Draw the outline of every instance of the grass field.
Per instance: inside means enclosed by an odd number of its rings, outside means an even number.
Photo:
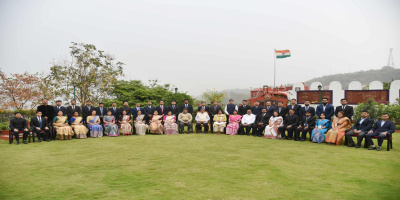
[[[400,141],[395,135],[394,150],[381,152],[350,148],[342,146],[338,147],[325,144],[319,144],[281,140],[273,140],[248,136],[236,136],[205,134],[186,134],[184,135],[157,135],[92,138],[67,141],[59,141],[14,145],[9,145],[7,141],[1,141],[0,146],[1,154],[0,199],[400,199]]]

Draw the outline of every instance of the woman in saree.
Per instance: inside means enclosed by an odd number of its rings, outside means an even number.
[[[121,133],[124,135],[132,135],[132,129],[130,116],[128,115],[127,114],[126,110],[124,110],[123,109],[122,114],[119,118],[119,122],[121,125]]]
[[[333,120],[332,123],[332,129],[329,130],[326,135],[326,142],[332,145],[337,144],[335,145],[339,146],[343,140],[343,138],[345,135],[345,130],[351,128],[351,122],[349,118],[345,117],[344,118],[344,113],[343,111],[339,111],[337,115],[338,117]]]
[[[331,122],[325,118],[326,116],[326,114],[325,113],[321,113],[320,117],[321,118],[317,120],[316,125],[313,131],[312,132],[311,138],[312,142],[316,143],[320,143],[324,142],[325,138],[325,134],[328,128],[329,129],[331,126]]]
[[[280,116],[278,116],[278,111],[274,111],[273,116],[272,115],[269,121],[269,125],[265,127],[264,139],[265,138],[274,139],[281,138],[281,133],[279,133],[278,128],[279,126],[283,125],[283,118]]]
[[[100,118],[97,114],[96,116],[96,110],[92,110],[91,112],[91,116],[88,116],[87,119],[87,125],[90,130],[90,136],[93,137],[102,137],[103,135],[103,128],[100,124]]]
[[[214,115],[213,122],[214,120],[214,122],[213,126],[215,131],[216,131],[216,134],[221,134],[219,133],[224,132],[224,129],[226,125],[226,115],[224,114],[223,113],[221,109],[219,110],[217,115]]]
[[[150,128],[150,133],[159,134],[163,134],[163,126],[161,122],[162,122],[162,115],[158,115],[158,112],[156,111],[154,111],[154,113],[150,120],[148,121],[150,121],[150,125],[149,130]]]
[[[163,118],[164,124],[164,134],[178,134],[178,125],[174,122],[176,122],[176,118],[175,115],[172,115],[172,111],[168,111],[167,116],[166,114]]]
[[[103,121],[105,130],[105,133],[110,137],[117,137],[119,136],[119,132],[118,127],[115,123],[115,118],[112,114],[112,112],[110,109],[107,113],[107,115],[103,117]]]
[[[52,124],[54,129],[57,133],[57,135],[60,140],[69,139],[69,141],[72,137],[73,135],[72,127],[68,125],[68,120],[66,116],[63,116],[63,112],[61,111],[62,110],[58,111],[57,115],[53,120],[53,124]]]
[[[137,136],[138,135],[145,135],[148,128],[148,126],[149,125],[145,124],[145,119],[144,121],[145,115],[140,111],[141,110],[137,111],[137,116],[135,120],[134,118],[134,124]]]
[[[236,135],[238,131],[239,127],[239,124],[241,121],[242,116],[240,115],[238,115],[238,111],[236,110],[234,110],[232,115],[229,116],[229,123],[226,128],[226,134],[231,135]]]
[[[73,115],[70,120],[71,125],[76,135],[77,140],[78,139],[82,139],[87,138],[88,129],[83,125],[83,121],[82,117],[79,117],[79,112],[75,111]]]

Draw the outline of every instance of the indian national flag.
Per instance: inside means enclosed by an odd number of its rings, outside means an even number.
[[[288,50],[275,50],[276,56],[276,58],[284,58],[289,57],[291,56],[291,52]]]

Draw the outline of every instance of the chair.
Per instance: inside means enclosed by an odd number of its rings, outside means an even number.
[[[390,151],[390,149],[393,149],[392,142],[393,144],[392,139],[392,133],[388,133],[384,139],[385,140],[387,140],[387,151]],[[364,148],[368,148],[368,145],[369,147],[367,140],[364,145]],[[371,138],[373,139],[378,139],[378,136],[374,136],[374,137]]]

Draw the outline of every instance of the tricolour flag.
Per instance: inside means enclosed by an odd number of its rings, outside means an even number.
[[[291,52],[288,50],[275,50],[276,56],[276,58],[284,58],[289,57],[291,56]]]

